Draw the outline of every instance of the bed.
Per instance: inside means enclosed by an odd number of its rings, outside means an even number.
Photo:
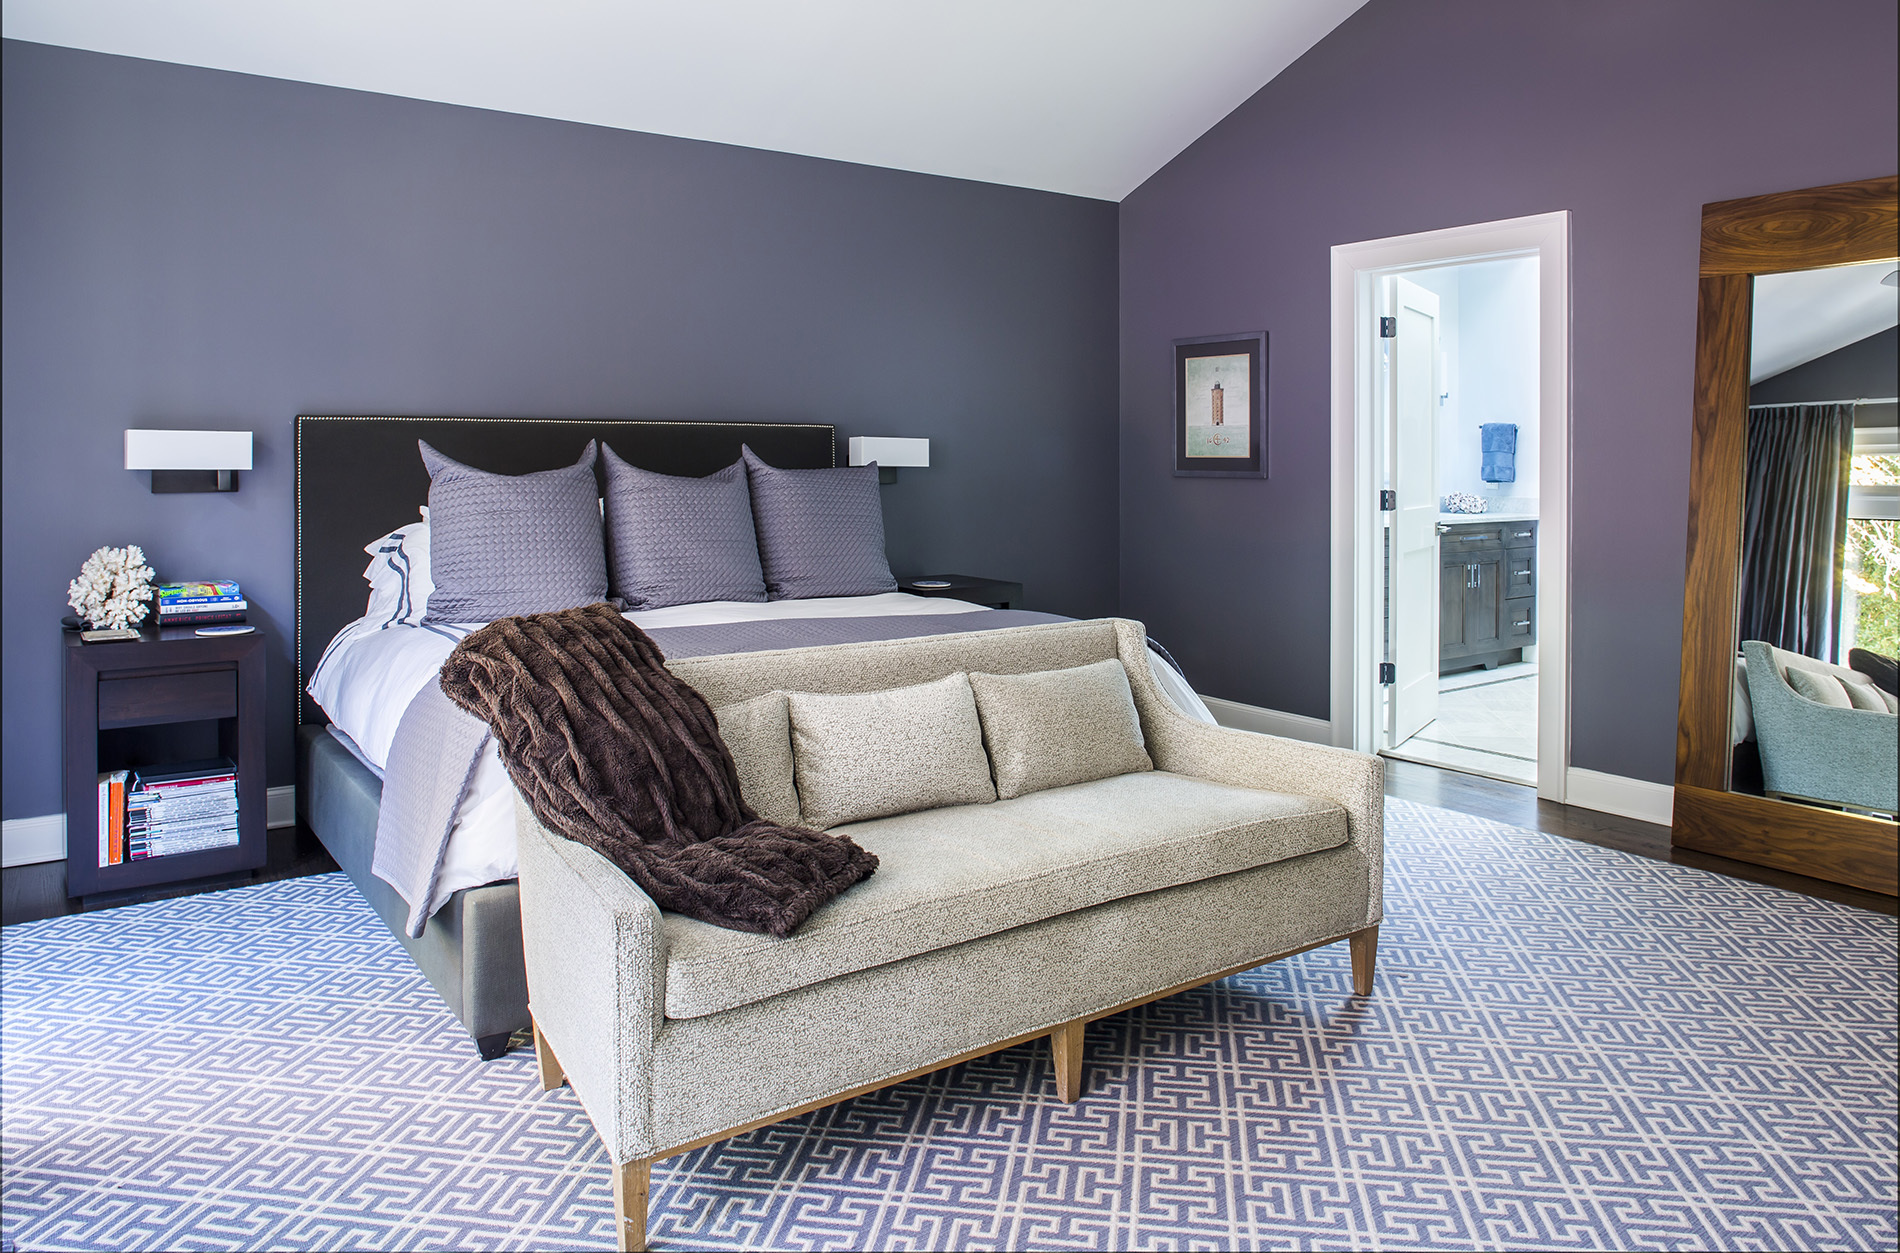
[[[300,713],[297,746],[299,820],[321,841],[398,938],[470,1034],[484,1059],[499,1056],[528,1021],[514,861],[513,790],[491,746],[474,769],[419,936],[409,934],[412,905],[372,871],[385,766],[404,710],[469,628],[393,620],[382,610],[366,616],[365,545],[416,525],[430,482],[415,446],[419,438],[448,456],[496,473],[520,474],[566,466],[588,439],[605,441],[625,461],[662,474],[704,476],[735,462],[743,444],[782,469],[835,467],[835,432],[830,425],[305,415],[296,422],[296,658]],[[863,596],[671,605],[629,615],[672,657],[1001,628],[1056,617],[890,593]],[[1156,666],[1176,703],[1204,721],[1212,717],[1170,664]]]

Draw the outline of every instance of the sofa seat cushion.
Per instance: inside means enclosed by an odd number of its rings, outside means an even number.
[[[783,940],[721,928],[668,912],[660,918],[668,949],[664,1012],[669,1019],[699,1018],[811,984],[1117,899],[1272,863],[1344,844],[1348,835],[1346,813],[1339,805],[1314,798],[1241,788],[1152,770],[1046,790],[1008,800],[927,810],[836,828],[881,858],[879,871],[814,912],[795,935]]]

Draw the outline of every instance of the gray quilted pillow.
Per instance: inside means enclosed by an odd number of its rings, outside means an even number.
[[[766,601],[745,466],[739,461],[704,478],[664,475],[633,466],[602,445],[606,481],[605,516],[612,592],[635,611],[703,601]]]
[[[590,439],[579,461],[565,468],[514,476],[490,473],[458,463],[418,440],[421,456],[431,476],[429,495],[431,540],[430,571],[433,581],[425,622],[488,622],[506,616],[557,611],[605,600],[607,585],[599,502],[593,468],[597,445]]]
[[[780,469],[769,466],[746,446],[741,453],[747,470],[765,584],[771,599],[866,595],[897,590],[885,554],[883,524],[876,466],[823,469]]]
[[[969,674],[1000,799],[1008,799],[1032,792],[1152,769],[1124,664],[1113,658],[1077,667],[1015,675]]]

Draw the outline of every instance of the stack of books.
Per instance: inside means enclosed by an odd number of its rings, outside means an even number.
[[[98,774],[98,865],[102,867],[119,864],[125,860],[125,825],[127,784],[130,774],[126,769]]]
[[[236,766],[227,757],[131,772],[126,784],[123,824],[125,859],[134,860],[232,846],[239,843]]]
[[[157,626],[174,627],[243,623],[246,619],[247,604],[237,582],[225,580],[212,582],[164,583],[157,588]]]

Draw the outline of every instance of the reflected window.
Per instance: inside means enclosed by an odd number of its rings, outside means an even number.
[[[1890,657],[1900,655],[1900,427],[1860,427],[1855,430],[1850,472],[1847,533],[1843,561],[1842,615],[1837,661],[1845,665],[1850,649],[1860,648]]]

